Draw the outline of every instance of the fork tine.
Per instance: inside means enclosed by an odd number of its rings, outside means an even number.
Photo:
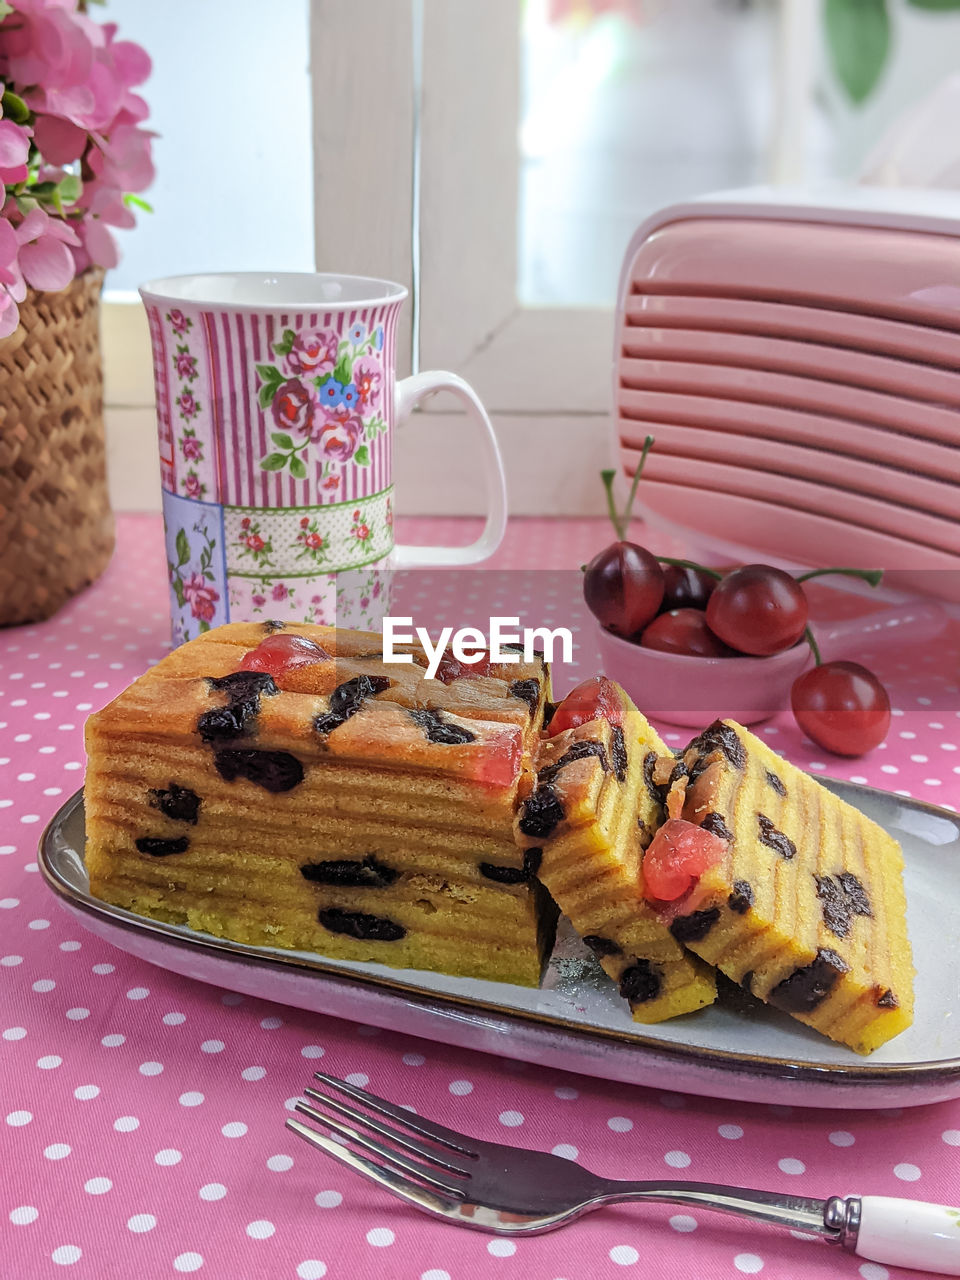
[[[475,1160],[479,1154],[465,1145],[471,1140],[465,1135],[422,1118],[388,1102],[382,1098],[336,1077],[317,1071],[314,1078],[346,1094],[373,1111],[396,1121],[416,1133]]]
[[[464,1165],[464,1161],[456,1162],[456,1158],[439,1151],[436,1147],[402,1132],[372,1116],[318,1090],[306,1086],[303,1091],[306,1096],[314,1099],[333,1109],[355,1123],[363,1126],[379,1136],[387,1139],[413,1154],[455,1174],[469,1177],[469,1170]]]
[[[429,1184],[438,1190],[451,1195],[456,1195],[455,1176],[451,1174],[446,1182],[442,1177],[442,1171],[435,1166],[430,1167],[382,1144],[336,1117],[318,1110],[299,1100],[295,1107],[296,1111],[332,1129],[335,1134],[347,1138],[380,1160]]]
[[[296,1119],[286,1118],[285,1126],[313,1146],[378,1185],[385,1188],[395,1195],[427,1211],[443,1215],[456,1208],[456,1202],[436,1194],[428,1188],[414,1183],[401,1174],[380,1165],[349,1149],[333,1138],[315,1131]]]

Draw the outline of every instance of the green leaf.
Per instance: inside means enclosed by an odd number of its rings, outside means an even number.
[[[205,620],[201,619],[199,623],[199,633],[203,633],[210,630],[210,624]]]
[[[274,352],[278,355],[284,355],[289,353],[292,348],[296,336],[294,331],[290,329],[284,329],[281,340],[272,345]]]
[[[263,383],[270,384],[278,384],[283,381],[283,376],[278,368],[272,365],[264,364],[257,364],[255,367],[257,374]]]
[[[272,471],[276,471],[284,468],[287,460],[284,454],[274,452],[268,455],[260,461],[260,467],[265,470]]]
[[[138,196],[132,193],[126,193],[123,197],[124,206],[137,208],[148,213],[154,213],[154,208],[150,203]]]
[[[180,578],[176,576],[172,580],[172,585],[180,608],[184,607],[186,602],[183,590],[183,584]]]
[[[328,381],[329,381],[332,375],[329,372],[324,374],[313,379],[313,385],[319,389]]]
[[[279,432],[271,434],[271,439],[274,444],[283,449],[290,450],[295,448],[294,442],[288,434]]]
[[[60,182],[57,189],[62,200],[67,203],[75,203],[82,193],[83,185],[81,180],[78,175],[67,174]]]
[[[261,409],[266,409],[271,405],[275,397],[280,384],[272,382],[270,383],[265,383],[260,387],[258,395],[258,401]]]
[[[30,110],[25,102],[15,93],[10,90],[5,90],[0,101],[3,116],[18,124],[24,124],[29,120]],[[8,5],[0,3],[0,20],[13,11]]]
[[[306,465],[301,458],[297,456],[293,456],[290,460],[290,470],[291,474],[294,478],[302,480],[307,478],[308,472]]]
[[[176,535],[175,543],[178,559],[178,568],[184,565],[190,560],[190,554],[189,541],[187,536],[185,530],[181,528]]]
[[[876,86],[887,60],[891,43],[891,29],[886,0],[825,0],[825,20],[828,50],[835,74],[853,102],[862,103]]]
[[[352,370],[352,360],[349,354],[345,353],[340,358],[334,369],[333,374],[334,379],[342,386],[346,386],[351,380]]]
[[[356,451],[352,460],[359,465],[364,466],[369,465],[369,451],[367,445],[361,445]]]

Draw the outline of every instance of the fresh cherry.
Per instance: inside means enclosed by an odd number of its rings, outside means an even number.
[[[655,557],[646,549],[629,542],[619,541],[603,550],[587,565],[584,576],[584,595],[588,608],[607,630],[624,637],[629,637],[642,630],[658,613],[663,599],[665,587],[663,571]]]
[[[857,662],[835,661],[813,667],[796,679],[791,689],[791,705],[798,725],[819,746],[841,756],[858,756],[878,746],[886,737],[891,721],[890,701],[886,690],[874,674]]]
[[[256,648],[245,653],[240,663],[240,670],[247,671],[266,672],[277,678],[290,671],[329,660],[332,656],[321,646],[308,638],[292,633],[276,633],[263,639]]]
[[[802,586],[786,572],[772,566],[757,564],[735,569],[718,583],[707,604],[706,621],[712,631],[725,643],[743,653],[759,656],[770,655],[791,647],[803,636],[808,621],[808,603]]]
[[[715,636],[708,626],[704,611],[692,608],[680,608],[658,615],[641,633],[639,642],[642,647],[677,654],[708,657],[725,657],[736,656],[734,651]]]
[[[718,583],[718,577],[707,570],[691,566],[685,566],[666,563],[662,567],[665,583],[665,591],[661,611],[666,612],[671,610],[691,608],[703,610]]]
[[[606,677],[600,676],[587,679],[573,689],[557,707],[546,731],[548,736],[553,736],[567,729],[575,728],[599,718],[606,719],[612,726],[622,725],[623,706],[617,685]]]
[[[707,869],[723,860],[727,847],[727,841],[708,830],[682,819],[670,818],[659,829],[643,857],[642,871],[645,897],[654,902],[666,903],[675,901],[684,895]]]

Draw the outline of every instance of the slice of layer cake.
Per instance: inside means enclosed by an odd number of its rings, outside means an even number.
[[[670,753],[621,688],[605,678],[595,678],[576,689],[557,709],[538,753],[536,785],[517,814],[518,841],[532,857],[540,856],[538,875],[618,987],[638,1022],[651,1023],[704,1007],[716,998],[714,973],[678,943],[643,896],[642,855],[663,817],[663,790],[653,778],[658,757]]]
[[[556,911],[512,835],[521,779],[530,771],[550,685],[543,662],[465,666],[445,658],[438,680],[425,679],[426,656],[411,645],[412,663],[383,664],[378,634],[271,623],[232,624],[211,631],[172,652],[87,723],[87,859],[92,893],[126,909],[243,942],[317,952],[330,956],[536,985],[552,942]]]
[[[906,927],[901,848],[889,834],[774,752],[736,722],[727,720],[713,723],[683,752],[684,775],[675,774],[668,802],[672,820],[665,823],[645,856],[655,865],[674,856],[668,847],[684,841],[691,823],[709,835],[710,852],[695,884],[662,911],[675,938],[757,997],[860,1053],[869,1053],[912,1023],[914,970]],[[648,887],[658,879],[648,873]]]

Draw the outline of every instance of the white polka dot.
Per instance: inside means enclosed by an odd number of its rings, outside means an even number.
[[[6,898],[0,899],[0,909],[13,909],[20,905],[20,900],[16,898],[8,897]]]
[[[579,1093],[577,1089],[565,1086],[555,1088],[554,1093],[559,1100],[574,1100],[579,1097]]]
[[[121,1116],[114,1123],[114,1129],[119,1132],[131,1132],[137,1129],[140,1123],[138,1118],[131,1116]]]
[[[898,767],[893,765],[886,764],[881,766],[881,771],[888,774],[897,774],[899,771]]]
[[[878,1263],[868,1262],[861,1265],[859,1269],[859,1275],[865,1280],[889,1280],[889,1271]]]
[[[7,967],[15,967],[23,962],[23,957],[18,955],[6,955],[0,959],[0,965]]]
[[[53,980],[47,979],[43,979],[33,983],[32,988],[35,992],[43,994],[47,993],[55,988],[56,984]]]
[[[75,1245],[62,1245],[53,1250],[51,1257],[52,1261],[58,1265],[71,1265],[77,1262],[83,1254],[81,1248]]]
[[[266,1239],[271,1237],[275,1232],[275,1227],[273,1223],[267,1220],[255,1220],[247,1225],[246,1230],[246,1234],[253,1239]]]
[[[252,1066],[244,1069],[241,1073],[241,1077],[246,1081],[251,1082],[259,1081],[266,1076],[267,1072],[265,1068],[261,1066]]]
[[[296,1274],[299,1280],[321,1280],[326,1275],[327,1271],[326,1265],[322,1261],[313,1259],[302,1261],[297,1267]]]
[[[838,1147],[848,1147],[854,1145],[855,1141],[855,1136],[847,1131],[833,1131],[827,1136],[831,1144]]]
[[[131,1216],[127,1221],[127,1227],[132,1233],[140,1234],[148,1232],[154,1228],[157,1224],[157,1219],[153,1214],[140,1213]]]
[[[617,1245],[610,1249],[609,1254],[610,1260],[617,1264],[626,1266],[635,1264],[639,1260],[639,1255],[636,1249],[628,1245]]]
[[[686,1215],[674,1215],[669,1218],[670,1225],[673,1229],[681,1233],[689,1233],[697,1229],[698,1225],[697,1221],[692,1216]]]
[[[7,1126],[16,1127],[22,1127],[28,1124],[32,1121],[33,1117],[32,1113],[26,1110],[16,1110],[7,1114],[6,1119]]]
[[[196,1091],[188,1091],[183,1093],[179,1097],[179,1104],[185,1107],[195,1107],[201,1105],[204,1101],[204,1095]]]
[[[671,1150],[664,1155],[664,1162],[669,1166],[675,1168],[685,1168],[689,1166],[691,1162],[691,1157],[685,1152],[678,1150]]]
[[[48,1146],[44,1149],[44,1155],[47,1159],[56,1161],[65,1158],[71,1154],[71,1148],[68,1144],[60,1143],[56,1143]]]
[[[64,764],[64,769],[70,771],[74,771],[78,770],[82,768],[82,764],[79,762],[68,762]]]
[[[474,1087],[471,1081],[459,1079],[451,1082],[449,1086],[449,1092],[457,1096],[465,1096],[471,1093]]]
[[[99,1087],[92,1084],[77,1086],[74,1092],[74,1098],[80,1101],[85,1101],[94,1099],[99,1095],[101,1091]]]
[[[218,1201],[224,1198],[227,1193],[227,1187],[220,1183],[209,1183],[200,1188],[199,1193],[199,1197],[206,1201]]]
[[[916,1165],[907,1162],[897,1163],[893,1171],[896,1177],[903,1181],[913,1182],[918,1180],[921,1176],[921,1170]]]
[[[125,1036],[117,1033],[113,1033],[105,1036],[101,1039],[101,1045],[108,1048],[117,1047],[125,1043]]]
[[[284,1172],[290,1169],[293,1165],[294,1161],[289,1155],[275,1155],[268,1158],[266,1163],[269,1170],[276,1172]]]
[[[511,1257],[516,1251],[516,1244],[512,1241],[498,1238],[493,1240],[488,1243],[487,1248],[488,1253],[496,1257]]]
[[[369,1082],[369,1076],[361,1072],[349,1073],[345,1078],[346,1082],[363,1089]]]
[[[264,1029],[269,1030],[276,1029],[283,1025],[283,1020],[278,1017],[268,1017],[261,1020],[259,1025]]]
[[[718,1134],[722,1137],[729,1140],[735,1140],[741,1138],[744,1132],[741,1126],[734,1124],[723,1124],[718,1127]]]
[[[111,1179],[101,1176],[89,1179],[84,1185],[84,1189],[88,1194],[95,1195],[101,1195],[110,1191],[113,1185]]]
[[[213,1039],[204,1041],[201,1045],[202,1052],[209,1054],[215,1054],[221,1052],[225,1048],[225,1044],[220,1040]]]
[[[579,1152],[577,1147],[566,1143],[562,1143],[552,1147],[552,1154],[570,1160],[576,1160],[578,1156]]]
[[[952,1130],[945,1130],[941,1135],[942,1141],[947,1144],[953,1146],[960,1146],[960,1130],[950,1129]]]
[[[301,1050],[301,1054],[304,1058],[311,1059],[316,1059],[322,1057],[325,1051],[320,1045],[305,1045]]]
[[[516,1127],[522,1125],[524,1120],[522,1113],[512,1110],[508,1110],[500,1113],[499,1118],[499,1122],[503,1125],[509,1127]]]
[[[334,1208],[340,1205],[343,1198],[340,1192],[333,1190],[326,1190],[319,1193],[315,1196],[314,1201],[317,1206],[321,1208]]]
[[[12,1027],[4,1030],[2,1034],[3,1039],[9,1041],[17,1041],[24,1038],[27,1033],[25,1028],[21,1027]]]
[[[107,963],[101,963],[92,966],[92,972],[100,977],[114,972],[114,965]]]
[[[182,1154],[178,1149],[166,1148],[157,1152],[154,1158],[156,1164],[165,1167],[172,1166],[178,1164],[182,1158]]]
[[[66,1014],[67,1019],[74,1021],[80,1021],[86,1019],[90,1014],[90,1010],[82,1007],[75,1007],[68,1010]]]
[[[25,814],[20,817],[20,823],[29,825],[37,823],[40,821],[40,815],[34,814]]]
[[[148,988],[142,987],[134,987],[127,991],[126,995],[129,1000],[134,1001],[138,1001],[148,997],[150,993]]]
[[[630,1132],[633,1128],[633,1122],[625,1117],[619,1116],[615,1116],[608,1119],[607,1124],[608,1128],[615,1132]]]
[[[750,1274],[755,1274],[761,1271],[764,1264],[762,1259],[758,1255],[747,1253],[740,1253],[734,1259],[734,1264],[737,1270],[743,1273]]]
[[[201,1268],[203,1264],[203,1256],[193,1251],[180,1254],[174,1260],[173,1266],[176,1271],[183,1273],[195,1272]]]
[[[221,1127],[221,1133],[228,1138],[236,1138],[244,1136],[248,1131],[247,1125],[241,1122],[230,1122]]]
[[[34,773],[25,772],[18,775],[17,776],[18,781],[31,781],[35,780],[36,776]]]
[[[141,1074],[148,1077],[156,1076],[164,1071],[161,1063],[153,1061],[148,1061],[141,1064],[138,1069]]]
[[[9,1220],[15,1225],[28,1225],[35,1221],[39,1215],[39,1211],[33,1206],[19,1206],[11,1211],[9,1215]]]
[[[799,1175],[804,1173],[806,1167],[804,1163],[798,1159],[794,1158],[783,1158],[778,1161],[778,1167],[784,1173],[792,1175]]]
[[[386,1247],[393,1244],[395,1237],[393,1231],[387,1228],[380,1227],[373,1228],[366,1233],[366,1239],[369,1244],[375,1247]]]
[[[424,1055],[417,1053],[407,1053],[402,1056],[402,1061],[405,1065],[412,1066],[424,1065],[426,1059]]]
[[[163,1016],[162,1021],[166,1026],[178,1026],[183,1024],[186,1020],[186,1015],[180,1012],[169,1012]]]

